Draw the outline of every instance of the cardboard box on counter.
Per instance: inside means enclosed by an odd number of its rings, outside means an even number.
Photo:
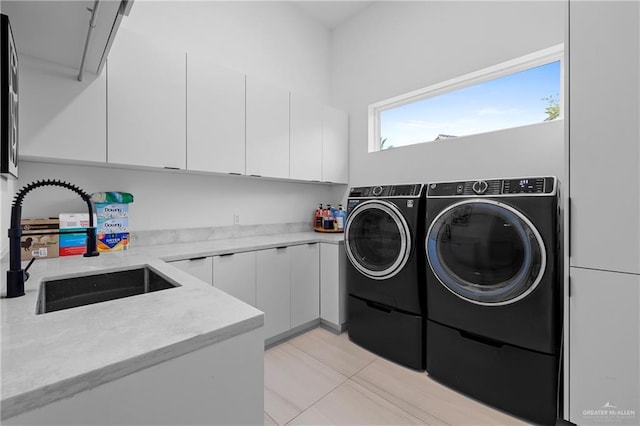
[[[22,235],[21,240],[21,260],[24,261],[34,258],[54,258],[59,256],[59,236],[57,233],[59,229],[59,220],[56,218],[30,219],[26,218],[21,220]],[[46,231],[56,232],[55,234],[33,235],[35,233],[47,232]]]

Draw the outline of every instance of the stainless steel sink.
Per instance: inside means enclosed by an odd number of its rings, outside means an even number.
[[[147,266],[133,269],[61,279],[42,281],[40,289],[36,314],[41,314],[128,297],[136,295],[179,287],[180,285],[169,280],[150,267]]]

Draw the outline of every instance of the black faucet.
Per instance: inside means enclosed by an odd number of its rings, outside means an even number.
[[[45,186],[57,186],[66,188],[78,194],[87,204],[89,215],[89,226],[86,230],[87,237],[85,257],[98,256],[99,254],[96,248],[96,228],[94,222],[94,208],[90,195],[85,192],[76,186],[69,183],[58,180],[47,180],[33,182],[25,186],[16,194],[12,205],[10,226],[8,234],[10,241],[10,265],[7,274],[7,298],[19,297],[24,295],[24,283],[28,278],[28,274],[21,267],[21,260],[20,243],[22,234],[21,221],[21,217],[22,203],[25,195],[34,189]],[[49,234],[56,232],[47,232]]]

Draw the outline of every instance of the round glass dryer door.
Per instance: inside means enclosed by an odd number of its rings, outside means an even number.
[[[390,278],[397,274],[407,262],[411,249],[410,243],[411,239],[410,232],[405,219],[395,205],[383,200],[371,200],[359,204],[350,214],[345,229],[345,245],[347,256],[354,267],[367,277],[380,280]]]
[[[480,305],[503,305],[515,302],[525,297],[534,290],[542,278],[546,263],[546,251],[540,234],[526,217],[515,209],[503,203],[491,200],[467,200],[453,205],[442,212],[434,219],[427,233],[426,242],[427,257],[433,273],[446,288],[463,299]]]

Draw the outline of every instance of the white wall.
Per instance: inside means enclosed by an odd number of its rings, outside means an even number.
[[[124,19],[112,51],[127,40],[127,34],[134,33],[175,49],[206,51],[222,65],[257,77],[293,91],[315,97],[326,103],[329,97],[330,32],[300,13],[291,5],[284,2],[154,2],[141,1],[135,3],[129,16]],[[211,175],[199,175],[161,171],[153,172],[70,165],[61,165],[20,161],[20,185],[42,178],[56,178],[70,181],[88,192],[103,191],[126,191],[134,194],[135,202],[131,207],[130,228],[134,230],[172,229],[232,225],[234,213],[240,215],[240,225],[310,221],[317,203],[337,202],[343,198],[347,187],[319,185]],[[23,217],[57,216],[62,211],[82,211],[86,208],[77,196],[67,190],[42,187],[25,198]],[[36,129],[20,129],[23,135],[38,135],[44,141],[41,131],[50,127],[41,120],[50,117],[52,124],[59,111],[68,111],[67,105],[58,105],[50,99],[45,102],[37,102],[31,96],[29,105],[21,104],[22,126],[30,123],[29,117],[39,117]],[[71,132],[78,147],[88,146],[87,137],[73,136],[79,132]],[[56,77],[61,80],[69,77],[61,74],[47,79],[47,84],[56,85]]]
[[[23,161],[21,165],[20,180],[25,183],[40,179],[52,178],[70,181],[89,193],[114,190],[133,193],[135,199],[129,210],[129,222],[131,231],[146,230],[175,229],[233,225],[233,215],[238,213],[241,225],[299,222],[308,221],[311,227],[313,212],[318,203],[336,203],[342,196],[345,187],[333,187],[326,185],[274,181],[248,177],[216,176],[168,171],[141,171],[77,165],[60,165]],[[23,206],[23,217],[39,217],[56,216],[61,212],[86,212],[86,204],[75,194],[65,189],[53,187],[38,188],[26,196]]]
[[[350,115],[350,185],[366,185],[488,177],[536,175],[564,175],[563,122],[541,124],[523,128],[394,149],[382,152],[368,153],[367,128],[367,106],[372,103],[435,84],[564,42],[566,15],[565,1],[533,2],[438,1],[434,2],[376,2],[361,13],[335,30],[333,36],[333,50],[332,99],[337,107],[347,110]]]

